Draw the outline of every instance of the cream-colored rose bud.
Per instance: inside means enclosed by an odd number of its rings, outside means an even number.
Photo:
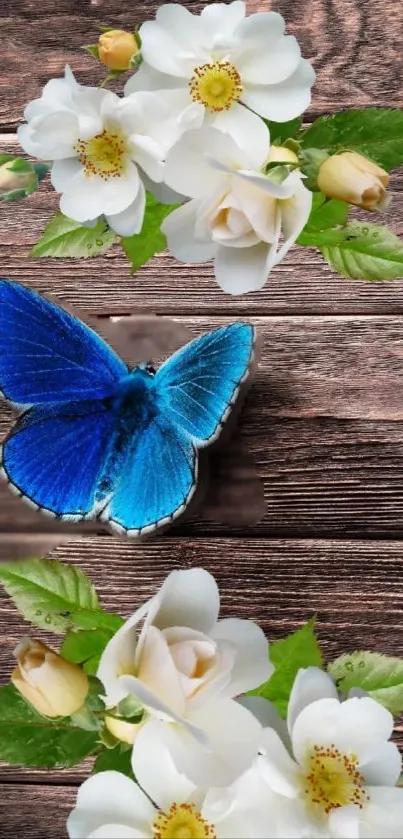
[[[131,745],[133,745],[136,736],[142,724],[135,724],[109,716],[105,716],[105,725],[108,730],[116,739]]]
[[[15,190],[24,189],[30,185],[35,177],[35,173],[30,171],[13,171],[12,168],[14,161],[10,160],[0,166],[0,194],[11,192]]]
[[[87,676],[78,665],[68,662],[45,645],[39,641],[25,637],[17,646],[14,652],[18,664],[11,676],[11,681],[24,698],[41,714],[48,717],[70,716],[80,709],[88,695],[89,685]]]
[[[134,34],[118,29],[104,32],[99,38],[98,45],[98,53],[100,61],[106,65],[111,70],[119,70],[123,71],[130,68],[132,60],[141,51]]]
[[[320,167],[317,180],[318,187],[327,197],[341,200],[370,211],[382,211],[388,206],[390,199],[386,191],[389,181],[388,173],[371,160],[356,152],[345,152],[329,157]]]
[[[269,155],[266,161],[266,164],[278,162],[279,163],[298,163],[298,157],[296,153],[290,149],[284,146],[271,145]]]

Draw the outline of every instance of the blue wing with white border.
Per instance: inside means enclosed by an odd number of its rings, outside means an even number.
[[[6,399],[20,406],[58,403],[89,399],[103,398],[113,393],[117,381],[128,372],[127,367],[107,344],[94,332],[77,318],[35,292],[15,282],[0,279],[0,390]]]
[[[170,357],[158,370],[155,377],[155,387],[160,408],[169,419],[191,437],[198,448],[207,445],[217,438],[237,398],[241,385],[247,378],[254,355],[255,337],[255,328],[251,325],[240,321],[227,326],[221,327],[194,340]]]

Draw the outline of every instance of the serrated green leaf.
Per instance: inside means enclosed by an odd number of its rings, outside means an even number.
[[[73,611],[70,616],[71,624],[75,629],[89,630],[104,629],[109,630],[114,634],[122,625],[124,621],[120,616],[102,611],[97,611],[81,609],[80,611]]]
[[[315,621],[311,620],[295,632],[285,638],[270,644],[270,659],[275,667],[275,671],[268,681],[255,690],[251,691],[249,695],[261,696],[271,701],[275,706],[282,717],[286,717],[289,698],[294,681],[299,669],[314,666],[323,667],[323,657],[315,633]]]
[[[347,277],[372,281],[381,280],[388,280],[403,277],[403,241],[385,227],[369,223],[352,222],[339,230],[330,230],[316,234],[314,243],[318,246],[325,259],[335,271]]]
[[[87,258],[102,255],[117,241],[117,235],[100,219],[94,227],[87,227],[69,218],[58,212],[48,223],[41,238],[34,247],[31,253],[31,257],[78,258]]]
[[[88,732],[73,726],[69,718],[53,721],[39,715],[29,706],[11,684],[0,688],[0,759],[10,764],[44,768],[60,767],[67,768],[80,763],[84,758],[97,750],[98,735],[94,732]]]
[[[141,233],[128,237],[122,238],[122,245],[125,253],[131,263],[133,273],[137,270],[155,255],[165,249],[167,244],[165,235],[160,230],[161,225],[164,220],[178,205],[168,205],[158,202],[149,192],[147,195],[146,210],[142,229]]]
[[[0,154],[0,166],[6,163],[15,159],[15,155],[7,154]]]
[[[58,633],[64,633],[74,625],[75,615],[93,615],[93,625],[99,619],[100,623],[90,628],[102,626],[103,617],[95,590],[89,579],[80,568],[49,559],[30,559],[17,562],[0,564],[0,580],[24,618],[40,628]]]
[[[126,748],[120,744],[112,749],[105,749],[97,758],[93,767],[93,774],[96,774],[100,772],[114,770],[122,773],[133,780],[134,780],[134,776],[131,763],[132,750],[131,746]]]
[[[89,675],[95,675],[98,669],[99,662],[101,655],[110,639],[114,634],[112,630],[102,629],[97,629],[93,630],[85,630],[77,632],[71,631],[66,635],[59,653],[66,659],[71,662],[82,665],[85,672]]]
[[[330,116],[319,117],[300,137],[300,142],[305,149],[312,148],[325,149],[332,153],[342,149],[346,149],[364,154],[387,170],[400,166],[403,162],[403,111],[398,109],[378,108],[367,108],[346,110]]]
[[[298,117],[294,119],[283,123],[276,122],[269,120],[265,120],[270,132],[270,142],[279,145],[283,144],[288,139],[295,138],[300,130],[302,123],[302,119]]]
[[[396,716],[403,712],[403,659],[366,651],[358,652],[341,656],[329,665],[328,670],[340,691],[347,692],[354,688],[359,688],[367,693]]]

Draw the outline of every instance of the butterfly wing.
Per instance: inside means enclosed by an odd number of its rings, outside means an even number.
[[[22,415],[2,447],[1,456],[1,471],[15,493],[24,498],[34,507],[55,517],[70,521],[78,521],[93,515],[95,491],[105,460],[115,421],[114,415],[101,401],[93,400],[56,406],[34,407]]]
[[[109,505],[104,511],[101,518],[108,521],[118,532],[124,532],[131,536],[141,536],[171,522],[184,511],[195,491],[197,479],[197,452],[190,439],[162,415],[157,415],[150,424],[133,439],[114,495]]]
[[[0,389],[7,400],[22,406],[68,402],[78,400],[102,398],[111,394],[118,380],[127,373],[127,367],[101,338],[77,318],[36,293],[15,282],[0,279]]]
[[[155,384],[160,408],[170,420],[192,438],[198,447],[206,445],[216,439],[236,400],[241,384],[247,377],[254,354],[255,336],[254,326],[246,323],[238,322],[217,329],[191,342],[176,353],[161,366],[155,377]]]

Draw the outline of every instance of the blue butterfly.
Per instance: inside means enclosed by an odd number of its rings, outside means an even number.
[[[77,318],[39,295],[15,282],[0,279],[0,386],[2,395],[23,413],[0,449],[1,472],[13,490],[35,508],[61,520],[74,522],[99,518],[120,533],[135,537],[149,533],[171,522],[183,513],[195,493],[197,482],[198,451],[217,439],[250,369],[254,353],[255,331],[251,325],[239,322],[212,331],[192,341],[169,358],[157,371],[143,363],[131,370],[99,336]]]

